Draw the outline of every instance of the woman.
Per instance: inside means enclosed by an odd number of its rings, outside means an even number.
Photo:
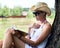
[[[51,12],[47,4],[43,2],[41,2],[37,3],[36,5],[34,5],[30,8],[35,16],[37,21],[36,23],[32,23],[34,24],[30,27],[29,28],[29,34],[25,37],[24,37],[20,34],[16,36],[13,35],[14,31],[13,29],[9,29],[6,31],[5,38],[4,39],[2,48],[10,48],[13,42],[15,47],[16,48],[45,48],[45,47],[47,43],[48,38],[50,35],[51,27],[50,23],[46,20],[46,16],[50,16]]]

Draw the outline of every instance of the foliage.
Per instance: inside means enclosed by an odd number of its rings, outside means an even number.
[[[0,16],[6,16],[4,17],[13,16],[20,16],[22,14],[23,8],[19,7],[9,8],[6,6],[2,7],[4,8],[0,7]]]
[[[2,15],[6,17],[9,16],[9,12],[10,12],[9,8],[5,6],[2,10]]]
[[[26,18],[33,18],[33,13],[29,10],[27,14]]]
[[[51,15],[49,16],[46,17],[48,18],[55,18],[55,10],[53,9],[51,9]]]
[[[28,11],[30,9],[28,8],[23,8],[23,11]]]
[[[0,16],[5,16],[5,17],[8,17],[8,16],[21,16],[23,11],[26,11],[27,12],[27,15],[26,18],[33,18],[34,15],[33,15],[33,13],[29,10],[29,8],[15,7],[14,8],[8,8],[7,6],[4,6],[3,8],[2,7],[0,7]],[[55,17],[55,9],[51,8],[51,16],[49,16],[49,18],[54,18]],[[48,17],[48,16],[47,17]]]
[[[0,16],[1,16],[3,12],[1,6],[0,9]]]
[[[23,8],[18,7],[14,7],[16,8],[13,8],[13,14],[11,15],[16,16],[20,16],[22,14]]]

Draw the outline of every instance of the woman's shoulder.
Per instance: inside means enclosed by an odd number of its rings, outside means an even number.
[[[50,23],[48,22],[46,22],[43,27],[43,28],[51,30],[51,26],[52,27]]]
[[[44,26],[51,27],[51,25],[47,20],[44,24]]]

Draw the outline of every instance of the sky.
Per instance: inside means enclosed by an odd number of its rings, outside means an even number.
[[[54,8],[55,4],[55,0],[0,0],[0,5],[2,6],[6,6],[10,8],[12,8],[16,6],[20,6],[26,8],[30,8],[30,7],[38,2],[43,2],[47,3],[50,8]]]

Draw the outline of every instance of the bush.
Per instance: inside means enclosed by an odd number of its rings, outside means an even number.
[[[33,18],[33,13],[29,10],[27,14],[26,18]]]

